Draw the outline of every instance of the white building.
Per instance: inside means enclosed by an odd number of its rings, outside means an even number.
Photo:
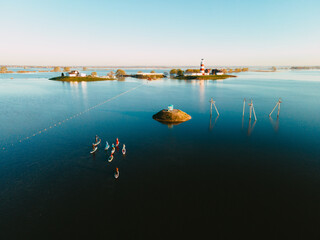
[[[75,70],[71,71],[67,73],[66,72],[66,76],[71,77],[75,77],[79,75],[79,71]]]

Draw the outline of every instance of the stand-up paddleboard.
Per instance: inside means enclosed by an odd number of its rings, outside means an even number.
[[[100,140],[92,145],[96,146],[99,145],[101,143],[101,139],[98,139]]]
[[[114,172],[114,176],[116,180],[117,179],[119,178],[119,171],[117,167],[115,174]]]
[[[110,155],[108,159],[108,162],[111,162],[113,159],[114,158],[113,155]]]
[[[115,148],[112,148],[111,152],[111,156],[115,151]]]
[[[109,145],[107,141],[106,144],[105,150],[108,150],[110,146]]]
[[[95,153],[98,148],[99,147],[95,147],[95,149],[90,152],[91,154]]]
[[[126,153],[126,151],[125,144],[123,144],[122,153],[124,156]]]

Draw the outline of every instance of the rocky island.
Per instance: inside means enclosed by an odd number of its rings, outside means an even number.
[[[172,109],[174,108],[169,106],[168,109],[164,109],[153,115],[153,119],[163,123],[179,123],[187,121],[191,119],[191,116],[184,112],[178,109]]]

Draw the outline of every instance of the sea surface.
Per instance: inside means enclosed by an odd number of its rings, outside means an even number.
[[[320,71],[284,71],[275,72],[245,72],[237,74],[237,78],[215,81],[189,81],[169,79],[150,81],[128,78],[117,81],[85,82],[79,83],[47,80],[58,73],[0,74],[0,239],[78,239],[82,237],[89,239],[182,239],[189,237],[195,239],[320,239]],[[191,115],[192,120],[176,125],[165,125],[152,119],[152,115],[171,104]],[[114,143],[117,137],[121,141],[111,164],[107,161],[110,151],[104,151],[105,142]],[[95,154],[90,154],[95,135],[101,136],[102,142]],[[282,101],[279,119],[276,109],[271,118],[267,117],[280,97]],[[252,99],[257,118],[249,120],[249,100]],[[220,114],[218,118],[215,109],[210,117],[210,101],[212,97]],[[121,152],[122,144],[126,145],[127,152],[124,157]],[[119,168],[120,175],[118,179],[114,178],[115,168]],[[106,74],[109,70],[97,70],[98,75]],[[244,97],[246,101],[245,114],[242,118]],[[127,69],[127,73],[134,73],[141,69]],[[170,71],[158,68],[157,72]],[[147,72],[153,69],[142,69]]]

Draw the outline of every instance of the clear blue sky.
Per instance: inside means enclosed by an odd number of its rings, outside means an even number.
[[[320,12],[320,0],[205,0],[201,1],[179,0],[132,0],[102,1],[96,0],[86,1],[82,0],[26,1],[11,0],[1,2],[0,64],[76,65],[198,65],[201,58],[205,58],[207,65],[320,65]]]

